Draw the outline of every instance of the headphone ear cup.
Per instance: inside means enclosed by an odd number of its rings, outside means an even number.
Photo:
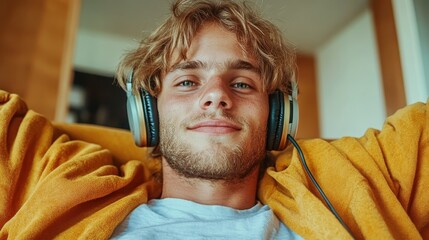
[[[267,131],[267,137],[266,146],[267,150],[274,150],[278,149],[278,144],[279,146],[281,135],[283,128],[284,106],[284,101],[280,98],[282,98],[282,94],[280,91],[276,91],[269,95],[269,113]]]
[[[146,132],[147,145],[145,146],[152,147],[157,146],[159,143],[159,120],[157,106],[157,102],[156,98],[152,96],[148,91],[142,90],[141,96],[142,98],[143,111],[144,115]]]
[[[146,90],[142,90],[135,95],[132,92],[131,87],[127,92],[127,111],[128,119],[131,131],[136,145],[143,147],[153,147],[158,145],[159,141],[159,122],[158,115],[156,98],[152,97]]]
[[[143,144],[141,143],[146,142],[146,139],[141,139],[146,137],[146,133],[141,131],[146,131],[140,127],[145,125],[140,124],[140,116],[142,113],[142,109],[140,101],[140,94],[134,95],[131,90],[127,90],[127,113],[130,130],[133,136],[134,141],[137,146],[142,146]]]
[[[298,106],[297,102],[293,97],[289,95],[285,96],[282,92],[278,90],[269,95],[269,105],[270,109],[269,114],[267,130],[267,144],[266,149],[270,151],[270,150],[274,150],[278,151],[283,150],[286,148],[288,142],[287,135],[289,134],[295,136],[297,131],[298,119]]]

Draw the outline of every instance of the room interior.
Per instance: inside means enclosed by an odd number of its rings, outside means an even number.
[[[252,4],[262,8],[262,14],[277,24],[291,43],[296,47],[298,71],[296,75],[300,88],[299,101],[300,109],[299,138],[311,138],[315,137],[334,138],[345,135],[362,135],[365,128],[371,127],[380,128],[386,116],[414,101],[425,101],[429,91],[429,49],[429,34],[427,29],[429,3],[419,0],[410,1],[390,0],[352,0],[348,1],[334,0],[312,1],[280,0],[272,1],[252,0]],[[146,1],[84,0],[78,1],[32,0],[19,1],[5,0],[0,3],[0,70],[3,76],[0,80],[0,89],[18,94],[25,99],[30,107],[53,121],[83,122],[122,128],[127,128],[125,108],[125,94],[114,82],[114,72],[122,54],[137,44],[137,40],[155,28],[163,19],[168,12],[169,0],[157,1]]]

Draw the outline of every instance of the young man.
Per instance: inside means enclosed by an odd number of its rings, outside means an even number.
[[[136,209],[116,231],[121,236],[157,236],[161,239],[171,236],[187,239],[197,237],[232,237],[249,239],[276,238],[294,238],[298,236],[281,224],[272,211],[258,202],[256,196],[260,166],[266,157],[266,139],[269,107],[268,96],[273,89],[287,89],[292,73],[292,53],[281,40],[280,32],[272,25],[263,21],[247,8],[233,2],[183,1],[174,3],[172,17],[147,40],[142,42],[139,48],[127,56],[121,69],[134,69],[134,85],[155,86],[146,90],[156,95],[160,126],[160,151],[162,155],[163,185],[161,198]],[[119,72],[119,78],[125,86],[129,73]],[[151,59],[162,59],[159,63]],[[152,217],[140,222],[148,215]]]
[[[0,211],[0,239],[101,239],[123,237],[197,239],[215,238],[262,239],[278,238],[335,239],[365,238],[372,239],[414,239],[429,238],[429,108],[428,104],[418,103],[404,108],[388,119],[381,131],[369,129],[362,138],[344,138],[330,142],[319,139],[298,141],[312,174],[307,174],[305,165],[301,164],[301,152],[290,147],[283,151],[267,153],[269,116],[269,95],[277,90],[290,95],[292,89],[293,55],[277,29],[245,6],[228,1],[184,1],[174,2],[172,16],[134,51],[127,55],[119,68],[118,79],[124,87],[132,85],[135,95],[142,87],[157,99],[157,111],[150,113],[159,116],[159,157],[151,157],[148,148],[136,148],[129,134],[111,129],[84,126],[54,125],[41,116],[29,110],[18,96],[0,91]],[[312,182],[314,176],[337,211],[332,211]],[[276,161],[274,166],[262,167],[269,159]],[[345,224],[335,218],[338,214]],[[158,178],[162,168],[162,181]]]

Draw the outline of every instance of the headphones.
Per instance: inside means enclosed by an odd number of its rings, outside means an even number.
[[[127,98],[127,112],[130,129],[136,145],[142,147],[153,147],[159,145],[159,121],[156,98],[144,89],[141,89],[134,95],[132,83],[133,73],[132,71],[126,82]],[[295,137],[297,130],[299,116],[298,105],[296,98],[297,92],[297,88],[293,87],[293,95],[284,95],[284,93],[278,90],[269,95],[269,114],[267,130],[267,142],[266,150],[281,150],[285,149],[288,143],[288,135]]]

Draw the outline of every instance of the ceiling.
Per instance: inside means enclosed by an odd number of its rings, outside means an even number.
[[[296,47],[299,52],[311,54],[332,35],[339,30],[365,9],[368,7],[368,0],[258,0],[251,0],[261,11],[264,16],[276,24],[284,33],[287,39]],[[169,13],[170,4],[171,0],[82,0],[82,6],[79,27],[84,29],[118,35],[135,39],[139,39],[157,27]]]

